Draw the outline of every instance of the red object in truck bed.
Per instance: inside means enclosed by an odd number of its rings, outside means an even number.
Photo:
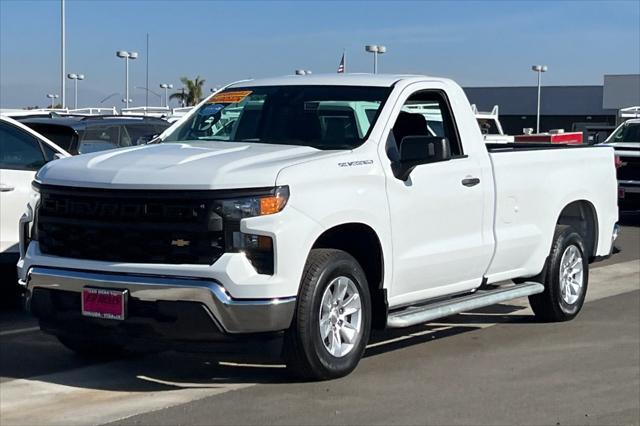
[[[514,141],[517,143],[525,143],[529,142],[536,143],[544,143],[567,144],[583,144],[583,132],[568,132],[566,133],[549,134],[549,133],[525,135],[518,135],[514,136]]]

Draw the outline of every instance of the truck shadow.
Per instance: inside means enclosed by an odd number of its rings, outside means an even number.
[[[369,357],[384,354],[396,350],[482,329],[492,325],[507,323],[535,323],[535,318],[531,313],[518,314],[514,313],[527,310],[521,306],[505,304],[499,304],[452,316],[433,322],[400,329],[389,329],[373,332],[368,346],[364,356]]]
[[[635,212],[621,212],[619,218],[619,224],[623,226],[640,227],[640,210]]]
[[[186,353],[170,351],[108,362],[87,361],[75,355],[58,343],[56,339],[38,332],[33,332],[22,335],[0,337],[0,376],[6,379],[22,379],[93,390],[132,392],[158,392],[185,389],[216,389],[245,384],[279,384],[299,382],[287,373],[280,357],[280,340],[252,347],[244,344],[227,344],[217,353]],[[402,329],[375,331],[372,335],[364,357],[368,358],[478,330],[488,325],[502,323],[532,323],[532,316],[515,314],[521,307],[506,305],[499,305],[447,318],[439,322]]]

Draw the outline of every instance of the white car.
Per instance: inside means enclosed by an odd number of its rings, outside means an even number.
[[[27,295],[27,302],[43,330],[56,336],[68,347],[84,355],[118,353],[138,343],[179,344],[184,350],[190,343],[284,335],[283,355],[290,370],[305,378],[324,379],[346,375],[355,368],[365,350],[371,328],[404,327],[528,295],[535,315],[546,322],[574,319],[583,306],[587,289],[589,263],[610,255],[617,232],[616,179],[612,147],[600,147],[486,145],[463,89],[451,80],[424,76],[378,75],[310,75],[239,82],[208,98],[159,136],[159,143],[62,159],[42,167],[36,178],[36,191],[24,219],[19,275]]]
[[[0,115],[0,262],[5,263],[16,263],[19,257],[18,238],[18,222],[26,207],[32,192],[31,186],[36,172],[41,166],[58,156],[65,157],[69,155],[54,143],[20,123],[8,117]]]

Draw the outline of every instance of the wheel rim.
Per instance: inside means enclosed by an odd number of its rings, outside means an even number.
[[[356,285],[350,278],[342,276],[336,278],[329,283],[323,294],[320,308],[319,323],[320,335],[325,348],[332,356],[340,358],[351,352],[357,343],[362,331],[362,302]]]
[[[584,273],[582,256],[578,248],[574,245],[570,245],[565,250],[562,257],[560,267],[560,287],[561,297],[564,302],[569,305],[575,304],[582,294]]]

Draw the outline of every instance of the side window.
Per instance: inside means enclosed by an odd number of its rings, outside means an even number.
[[[38,170],[46,161],[38,140],[31,135],[19,129],[0,122],[0,168],[18,170]]]
[[[459,138],[458,133],[448,101],[445,94],[439,91],[422,91],[414,94],[405,102],[391,132],[387,148],[390,158],[395,159],[402,140],[408,136],[424,136],[445,138],[449,141],[452,157],[463,155],[462,147]]]

